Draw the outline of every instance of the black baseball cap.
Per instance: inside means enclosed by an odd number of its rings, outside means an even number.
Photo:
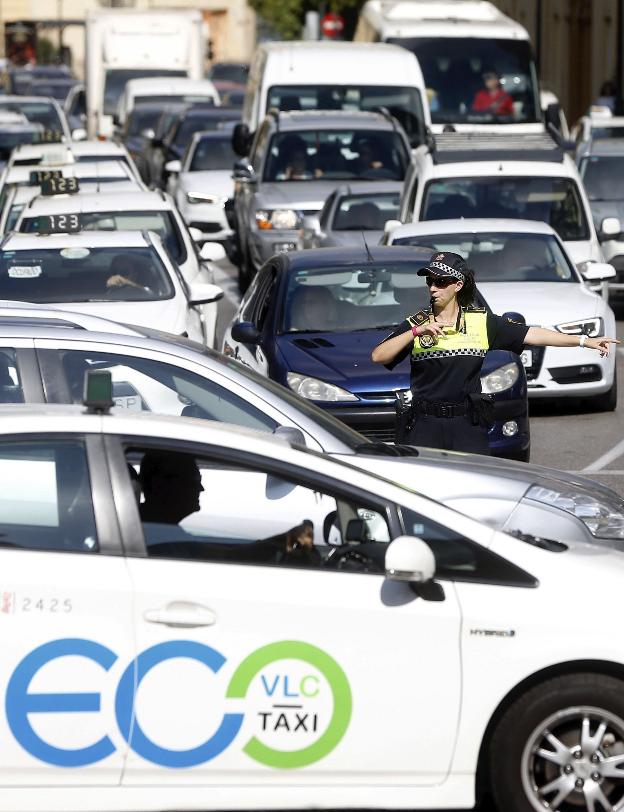
[[[462,256],[453,252],[438,252],[433,254],[427,266],[419,269],[417,275],[424,276],[453,277],[460,281],[464,282],[468,271],[468,267],[466,262]]]

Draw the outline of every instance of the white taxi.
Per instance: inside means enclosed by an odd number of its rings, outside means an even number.
[[[624,575],[624,557],[616,551],[506,535],[402,487],[327,457],[250,431],[181,418],[105,413],[110,390],[91,391],[92,414],[79,407],[1,407],[0,628],[4,645],[0,665],[1,718],[0,811],[9,812],[61,809],[65,812],[318,808],[470,809],[476,800],[477,774],[504,812],[617,810],[624,800],[624,664],[617,613],[576,612],[573,624],[558,607],[603,604],[605,594],[617,595]]]
[[[49,223],[50,218],[68,217],[82,230],[151,230],[159,235],[182,277],[189,286],[200,284],[213,284],[213,267],[209,261],[222,259],[226,254],[221,246],[207,243],[199,252],[171,197],[161,191],[147,191],[135,190],[103,195],[95,192],[85,193],[81,185],[80,194],[55,196],[42,196],[33,199],[25,206],[15,228],[19,232],[36,233],[42,223]],[[217,317],[217,306],[215,302],[201,309],[205,342],[207,346],[214,346]]]
[[[0,253],[0,298],[43,304],[54,303],[66,308],[128,324],[152,327],[177,335],[183,335],[200,342],[206,340],[201,308],[222,298],[223,291],[215,285],[199,282],[188,284],[170,258],[159,236],[151,231],[90,231],[67,233],[71,226],[71,215],[50,218],[44,234],[11,234],[3,241]]]

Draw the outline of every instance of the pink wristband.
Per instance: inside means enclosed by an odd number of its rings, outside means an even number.
[[[419,333],[418,332],[418,326],[412,326],[411,329],[412,333],[414,337],[418,337]]]

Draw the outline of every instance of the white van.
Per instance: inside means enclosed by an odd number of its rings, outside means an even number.
[[[244,136],[239,147],[242,132],[248,139],[271,108],[276,108],[282,111],[319,110],[373,111],[385,107],[403,126],[413,147],[424,143],[430,120],[422,72],[416,58],[404,49],[392,45],[318,41],[261,43],[258,47],[250,69],[243,111],[243,124],[235,141],[235,149],[245,155]]]
[[[385,42],[400,45],[416,55],[424,76],[434,132],[441,132],[446,125],[452,125],[458,130],[495,130],[531,132],[543,131],[537,72],[528,34],[525,28],[505,15],[491,3],[484,0],[426,0],[422,2],[377,0],[368,0],[362,8],[354,38],[357,42]],[[499,88],[492,86],[488,74],[495,74]]]
[[[209,80],[195,80],[187,78],[167,77],[151,77],[145,78],[132,79],[127,82],[119,100],[116,115],[116,122],[121,128],[135,105],[145,102],[161,102],[165,103],[180,102],[192,104],[204,102],[216,106],[220,105],[220,97],[213,83]]]

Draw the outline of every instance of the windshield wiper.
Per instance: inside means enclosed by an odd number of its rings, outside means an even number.
[[[380,442],[361,443],[354,447],[353,451],[357,454],[373,455],[395,457],[415,457],[419,456],[419,451],[415,446],[405,445],[388,444]]]
[[[506,533],[526,543],[544,550],[560,553],[568,550],[569,549],[567,545],[561,542],[525,533],[519,530],[505,530]]]

